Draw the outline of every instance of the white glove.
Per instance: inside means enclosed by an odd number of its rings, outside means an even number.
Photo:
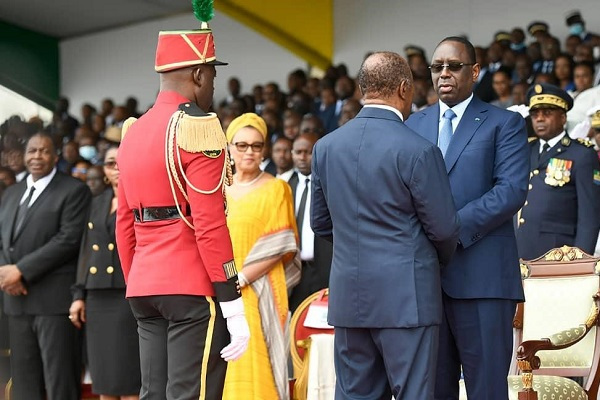
[[[249,328],[245,316],[242,297],[238,298],[238,299],[226,302],[219,302],[224,317],[226,318],[227,324],[227,328],[231,337],[231,343],[222,349],[220,353],[222,358],[226,361],[234,361],[240,358],[247,349],[250,336]]]

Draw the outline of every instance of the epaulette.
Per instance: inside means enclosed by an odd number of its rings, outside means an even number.
[[[177,144],[179,148],[191,153],[206,152],[214,156],[213,152],[218,152],[220,156],[221,151],[227,147],[227,141],[219,120],[215,113],[206,113],[193,103],[184,103],[179,106],[179,110],[175,113],[181,114],[176,126],[177,138]]]
[[[594,144],[590,139],[586,138],[579,138],[578,137],[577,142],[589,148],[592,147],[594,147]]]
[[[121,130],[121,141],[123,140],[128,130],[137,120],[138,119],[134,117],[130,117],[124,121]]]
[[[528,143],[530,143],[534,141],[538,140],[538,137],[532,136],[530,137],[528,137]]]

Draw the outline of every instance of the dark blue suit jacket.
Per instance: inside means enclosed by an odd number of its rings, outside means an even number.
[[[529,157],[524,119],[519,114],[498,108],[473,97],[455,131],[445,157],[445,162],[454,200],[460,219],[460,243],[449,265],[442,272],[442,288],[449,297],[461,299],[490,298],[524,300],[514,229],[512,219],[525,202],[528,185]],[[406,124],[432,143],[437,144],[439,121],[439,103],[411,116]]]
[[[519,256],[524,259],[537,258],[553,248],[565,245],[576,246],[590,254],[594,252],[600,226],[600,186],[594,181],[594,171],[600,170],[597,154],[594,150],[566,136],[561,141],[539,157],[540,148],[538,139],[529,144],[531,169],[530,180],[531,189],[528,194],[527,202],[520,212],[517,234]],[[552,158],[561,163],[570,160],[569,181],[561,186],[546,182],[548,164]]]
[[[392,328],[426,326],[441,323],[440,261],[444,265],[450,258],[457,244],[458,222],[440,150],[406,127],[394,112],[378,108],[364,107],[355,118],[317,142],[313,150],[311,226],[316,235],[333,238],[334,250],[331,270],[328,321],[333,326],[351,328]]]

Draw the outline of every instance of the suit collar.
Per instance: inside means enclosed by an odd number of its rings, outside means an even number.
[[[395,114],[403,121],[404,121],[404,119],[400,111],[393,107],[388,105],[380,104],[367,104],[362,107],[367,108],[374,108],[381,109],[393,112]]]
[[[467,107],[462,118],[455,131],[446,153],[444,161],[445,161],[447,172],[450,172],[461,154],[475,133],[487,118],[488,106],[476,97],[473,98]]]
[[[561,158],[563,153],[571,146],[572,139],[566,133],[557,144],[553,146],[547,151],[539,156],[539,160],[536,158],[539,153],[539,140],[534,142],[532,150],[532,159],[531,157],[532,165],[537,165],[538,168],[545,168],[551,158]],[[536,157],[534,160],[534,153]]]
[[[27,190],[27,185],[25,180],[22,181],[14,185],[15,191],[17,192],[14,201],[6,202],[7,214],[14,217],[8,219],[7,229],[6,232],[3,228],[3,233],[10,241],[14,241],[15,237],[13,237],[14,227],[16,221],[16,217],[20,202]]]
[[[99,205],[98,209],[101,214],[101,218],[104,223],[100,224],[102,226],[106,233],[110,233],[108,227],[108,223],[105,222],[113,215],[110,212],[112,204],[112,200],[115,193],[109,185],[102,193],[98,195],[98,199]]]
[[[297,171],[294,171],[292,175],[288,181],[289,186],[290,185],[292,192],[292,196],[294,200],[294,205],[295,203],[296,191],[298,184],[299,180],[298,173]]]
[[[395,121],[402,121],[397,114],[390,110],[384,109],[377,107],[363,107],[360,111],[355,118],[374,118],[385,119]]]
[[[428,107],[417,114],[410,117],[411,118],[418,118],[422,120],[423,126],[422,125],[417,133],[426,139],[430,142],[436,145],[438,141],[439,121],[440,112],[439,103],[433,105]]]
[[[555,137],[547,141],[540,138],[539,140],[540,144],[540,148],[546,143],[548,143],[549,147],[551,148],[558,144],[561,140],[562,138],[566,136],[566,131],[563,130],[562,133],[561,133]]]
[[[28,175],[26,179],[27,187],[27,191],[29,191],[31,187],[35,187],[35,191],[33,197],[34,204],[37,199],[43,192],[55,176],[57,172],[57,170],[55,166],[50,173],[34,182],[32,175]]]
[[[438,101],[439,108],[438,123],[441,119],[441,115],[445,114],[445,111],[451,108],[456,114],[456,120],[459,124],[467,108],[471,102],[475,95],[471,94],[468,98],[452,107],[450,107],[441,101],[442,100]]]
[[[55,190],[58,183],[62,178],[61,173],[56,173],[52,178],[43,191],[39,195],[37,199],[31,206],[27,212],[22,224],[20,231],[14,236],[13,241],[16,241],[25,229],[29,221],[38,209],[43,206],[44,202],[50,197]],[[11,233],[14,228],[14,220],[11,226]],[[18,208],[18,202],[17,205]]]

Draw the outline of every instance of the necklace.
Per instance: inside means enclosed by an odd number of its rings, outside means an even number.
[[[263,171],[259,173],[257,177],[252,180],[251,181],[242,183],[238,181],[234,181],[236,185],[243,187],[247,187],[252,185],[258,181],[262,176],[264,173],[264,171]]]

